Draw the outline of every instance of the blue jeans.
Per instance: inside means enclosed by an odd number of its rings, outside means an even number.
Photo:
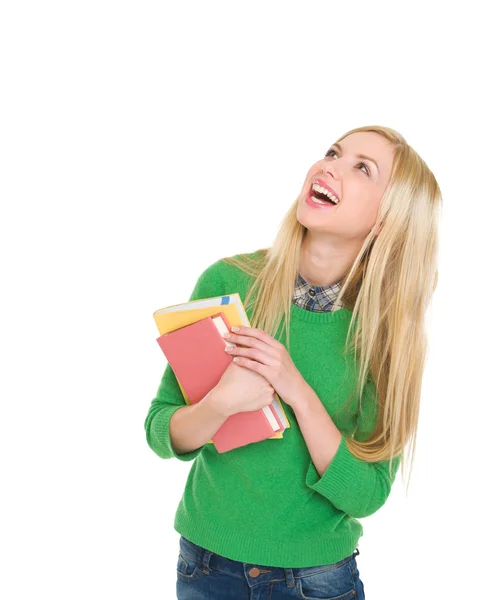
[[[359,572],[355,558],[359,553],[358,549],[351,555],[336,563],[312,567],[294,568],[271,567],[235,561],[214,553],[180,536],[176,590],[178,600],[359,600],[365,600],[364,586],[359,577]]]

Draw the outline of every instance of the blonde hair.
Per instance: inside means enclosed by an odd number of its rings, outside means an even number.
[[[367,378],[371,377],[375,382],[378,404],[378,415],[375,428],[367,440],[360,441],[347,437],[346,441],[351,454],[364,461],[371,462],[390,460],[390,468],[394,456],[402,454],[402,472],[404,476],[404,448],[411,439],[411,459],[415,450],[423,372],[428,345],[425,327],[425,314],[438,282],[437,262],[439,214],[442,204],[441,192],[434,176],[426,164],[399,133],[389,127],[365,126],[348,131],[338,141],[355,132],[374,132],[386,138],[393,148],[394,156],[391,175],[380,204],[376,224],[366,238],[356,258],[344,279],[336,302],[352,311],[344,352],[354,352],[354,358],[359,357],[359,373],[354,395],[361,399]],[[302,242],[307,230],[296,218],[300,194],[284,217],[272,247],[259,250],[255,259],[245,256],[223,258],[223,262],[234,265],[255,279],[247,293],[245,304],[255,306],[250,325],[265,331],[275,337],[283,316],[288,344],[290,312],[301,255]]]

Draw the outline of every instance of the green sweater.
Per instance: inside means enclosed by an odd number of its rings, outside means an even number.
[[[144,424],[148,446],[160,457],[193,462],[174,520],[174,529],[189,540],[222,556],[241,562],[289,568],[306,567],[334,563],[354,553],[364,529],[357,519],[372,515],[386,503],[400,462],[400,456],[395,457],[390,478],[389,462],[369,463],[357,459],[348,449],[344,434],[363,442],[372,430],[377,417],[376,390],[372,379],[368,379],[359,413],[357,397],[348,410],[343,410],[343,403],[353,388],[359,369],[352,356],[341,356],[352,312],[345,307],[333,312],[313,312],[291,304],[290,348],[286,345],[282,323],[275,337],[285,345],[299,371],[318,396],[343,436],[339,449],[321,478],[313,463],[292,408],[281,399],[291,426],[284,430],[282,439],[270,439],[240,447],[220,454],[210,442],[186,454],[176,454],[172,447],[169,432],[170,420],[175,411],[186,404],[171,367],[167,364],[156,395],[152,401]],[[251,280],[237,268],[218,261],[202,271],[189,300],[239,293],[243,303]],[[252,311],[246,309],[250,321]]]

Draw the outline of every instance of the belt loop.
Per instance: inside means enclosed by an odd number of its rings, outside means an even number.
[[[293,569],[291,568],[284,568],[286,581],[287,587],[295,587],[295,582],[294,578]]]
[[[203,553],[202,560],[202,567],[203,567],[202,571],[207,574],[210,574],[210,567],[209,565],[211,557],[213,553],[213,552],[206,549],[205,548]]]

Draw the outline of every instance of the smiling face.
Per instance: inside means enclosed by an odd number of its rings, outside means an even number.
[[[312,231],[331,234],[347,239],[364,240],[375,224],[380,202],[389,180],[393,162],[393,147],[384,137],[372,132],[357,132],[347,136],[339,143],[331,146],[324,158],[312,165],[306,177],[299,199],[297,211],[297,219],[303,226]],[[312,185],[317,177],[323,187],[333,188],[340,201],[336,206],[332,204],[316,205],[310,199]]]

